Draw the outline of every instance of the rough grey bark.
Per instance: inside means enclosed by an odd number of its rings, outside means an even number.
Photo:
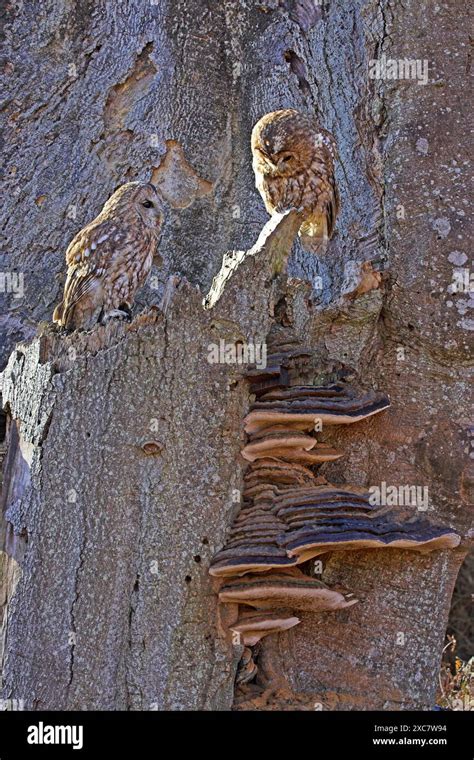
[[[25,349],[17,349],[4,375],[4,400],[19,429],[16,459],[28,472],[21,489],[6,505],[10,533],[28,536],[23,571],[8,625],[10,649],[5,670],[5,688],[22,694],[27,707],[82,709],[223,709],[232,703],[233,682],[231,646],[218,635],[215,600],[207,570],[209,559],[223,541],[233,504],[233,490],[239,488],[239,424],[246,408],[245,383],[237,366],[217,367],[207,362],[209,342],[264,339],[269,327],[274,288],[261,287],[247,320],[237,321],[232,313],[248,278],[262,282],[279,250],[271,231],[267,247],[239,269],[227,288],[225,303],[211,312],[203,310],[201,293],[186,282],[171,281],[166,300],[167,311],[140,318],[129,328],[118,325],[65,339],[47,333]],[[295,234],[298,222],[291,217],[282,221]]]
[[[210,365],[206,359],[209,342],[264,339],[271,325],[277,293],[270,258],[250,259],[214,310],[203,311],[202,299],[228,248],[247,249],[255,240],[267,216],[253,186],[249,147],[251,124],[266,111],[290,105],[317,112],[339,141],[342,208],[337,234],[323,260],[306,255],[296,243],[288,271],[310,284],[293,283],[285,298],[294,329],[319,360],[316,379],[326,380],[339,370],[351,373],[361,387],[377,387],[391,394],[392,410],[384,417],[333,435],[347,456],[323,470],[333,482],[428,485],[433,515],[468,537],[473,514],[468,510],[467,425],[469,321],[467,295],[448,293],[454,267],[467,261],[465,162],[469,147],[459,128],[466,107],[461,99],[467,67],[467,3],[331,1],[320,8],[302,0],[210,3],[200,0],[75,3],[53,0],[40,4],[18,4],[7,11],[4,41],[6,196],[2,225],[7,236],[0,271],[24,274],[25,297],[6,296],[2,366],[18,340],[32,337],[39,321],[48,319],[62,286],[64,248],[75,232],[94,216],[116,186],[132,178],[154,179],[168,201],[169,213],[154,273],[140,297],[138,309],[160,304],[171,273],[178,271],[187,278],[165,295],[169,308],[133,322],[58,341],[48,333],[12,357],[3,388],[11,417],[4,497],[7,592],[4,696],[24,699],[29,708],[230,709],[233,699],[233,678],[239,651],[227,640],[207,571],[211,554],[222,546],[236,507],[232,492],[241,488],[242,419],[248,408],[248,389],[235,367]],[[263,642],[261,660],[287,682],[289,698],[271,696],[260,708],[301,703],[338,709],[429,707],[432,703],[453,582],[467,546],[423,557],[395,550],[333,555],[325,559],[323,580],[355,589],[364,600],[349,611],[304,616],[301,626]],[[368,61],[381,56],[429,59],[430,82],[369,80]],[[384,271],[382,286],[363,295],[356,293],[363,260]],[[406,645],[396,645],[396,633],[406,633]]]

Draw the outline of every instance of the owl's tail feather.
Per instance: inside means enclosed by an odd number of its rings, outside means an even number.
[[[63,319],[64,305],[64,301],[61,301],[55,308],[53,313],[52,320],[54,322],[60,324],[58,325],[62,325]]]
[[[73,304],[66,304],[63,299],[56,307],[53,313],[53,322],[57,323],[61,327],[66,328],[68,331],[76,329],[76,311]]]
[[[318,214],[311,217],[302,224],[299,230],[299,235],[304,249],[309,252],[320,255],[325,253],[329,239],[328,230],[327,218],[325,214]]]

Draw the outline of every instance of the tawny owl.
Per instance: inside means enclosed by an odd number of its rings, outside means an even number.
[[[325,248],[325,243],[333,234],[339,207],[339,196],[334,173],[337,151],[336,141],[330,133],[319,126],[315,117],[303,114],[293,109],[285,109],[266,114],[255,125],[252,132],[251,143],[256,184],[269,213],[282,212],[291,208],[304,209],[304,220],[299,231],[304,247],[314,252],[321,252]]]
[[[163,205],[155,187],[151,183],[131,182],[121,186],[109,199],[98,216],[75,236],[66,251],[67,275],[62,302],[54,310],[53,321],[69,330],[91,328],[97,321],[104,322],[113,317],[130,317],[132,305],[136,291],[143,285],[150,271],[164,216]]]

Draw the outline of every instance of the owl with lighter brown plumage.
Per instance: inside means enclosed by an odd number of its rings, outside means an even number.
[[[303,211],[303,222],[299,231],[302,243],[305,249],[318,253],[324,252],[327,240],[333,235],[340,204],[334,171],[338,156],[336,141],[330,133],[320,127],[315,117],[303,114],[293,109],[284,109],[265,114],[255,125],[252,132],[251,145],[256,184],[268,211],[271,215],[277,212],[281,213],[292,208]]]
[[[54,309],[53,321],[68,330],[88,329],[98,322],[104,323],[112,317],[131,318],[131,307],[137,290],[145,283],[151,268],[164,217],[164,207],[156,189],[151,183],[131,182],[121,186],[109,199],[98,216],[75,236],[66,251],[67,275],[62,302]]]

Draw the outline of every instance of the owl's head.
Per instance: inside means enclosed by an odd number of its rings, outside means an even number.
[[[145,182],[131,182],[120,186],[103,207],[108,216],[112,213],[115,215],[131,215],[137,217],[141,222],[155,234],[158,234],[164,221],[164,207],[163,202],[156,188],[153,184]]]
[[[164,208],[162,200],[155,186],[149,182],[138,186],[134,199],[134,203],[143,223],[148,227],[157,232],[160,230],[164,220]]]
[[[255,171],[264,175],[276,177],[293,177],[304,171],[311,165],[314,155],[314,126],[310,118],[293,109],[286,109],[269,113],[262,117],[255,125],[252,132],[251,144]]]

